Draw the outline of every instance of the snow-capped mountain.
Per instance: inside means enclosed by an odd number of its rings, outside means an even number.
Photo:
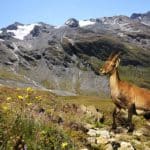
[[[23,24],[17,22],[4,28],[0,29],[0,69],[12,70],[10,74],[14,74],[20,80],[17,81],[11,78],[6,80],[7,79],[0,78],[0,84],[7,84],[13,86],[34,86],[40,88],[47,88],[55,90],[56,93],[62,89],[74,93],[82,92],[86,94],[93,93],[108,93],[107,81],[106,78],[98,76],[99,63],[106,59],[113,50],[120,50],[126,55],[123,55],[121,63],[125,66],[130,65],[144,67],[150,66],[150,59],[149,61],[150,54],[149,50],[150,44],[150,27],[148,23],[149,17],[149,12],[143,15],[137,15],[133,14],[131,17],[123,16],[106,17],[94,19],[80,20],[73,18],[68,19],[63,25],[55,26],[43,23]],[[136,19],[140,17],[144,19]]]
[[[6,32],[8,33],[12,33],[15,35],[13,37],[17,39],[23,40],[25,36],[29,35],[27,34],[31,34],[30,33],[34,28],[36,26],[40,26],[40,24],[31,24],[27,25],[18,25],[16,29],[12,30],[14,29],[7,30]]]

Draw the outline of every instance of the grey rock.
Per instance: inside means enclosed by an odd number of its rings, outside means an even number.
[[[121,146],[117,149],[120,150],[135,150],[131,143],[127,142],[121,142],[120,145]]]
[[[108,143],[108,139],[100,136],[96,138],[96,144],[100,145],[104,145]]]
[[[130,18],[136,20],[137,20],[146,25],[150,26],[150,11],[148,11],[148,12],[143,14],[139,13],[133,13]]]
[[[79,25],[78,19],[77,21],[75,18],[71,18],[69,19],[64,23],[70,27],[78,27]]]
[[[96,138],[94,137],[88,137],[87,139],[88,143],[93,144],[95,144],[96,140]]]
[[[16,22],[12,24],[8,26],[7,25],[7,30],[16,30],[18,25],[24,25],[22,23]]]
[[[96,132],[97,135],[103,138],[108,139],[110,138],[110,134],[109,131],[108,131],[104,129],[97,129]]]
[[[133,65],[137,67],[149,67],[150,63],[149,54],[150,40],[150,33],[149,26],[145,25],[139,21],[125,16],[116,16],[112,17],[107,17],[99,19],[90,19],[96,22],[94,25],[90,25],[83,28],[78,26],[78,21],[75,19],[71,19],[66,22],[67,25],[56,28],[54,26],[43,23],[39,23],[22,41],[14,37],[14,33],[8,33],[7,30],[17,30],[17,26],[24,24],[15,23],[5,28],[1,29],[0,36],[0,66],[12,70],[14,74],[19,74],[25,78],[28,84],[18,81],[18,86],[26,86],[28,85],[48,90],[59,95],[76,95],[80,94],[87,95],[99,95],[103,97],[108,97],[109,93],[108,82],[107,78],[99,75],[99,63],[101,64],[106,59],[113,49],[121,50],[124,54],[122,57],[122,65]],[[95,120],[101,119],[101,114],[93,109],[95,113]],[[12,81],[8,82],[4,80],[0,83],[12,85]],[[133,52],[132,45],[138,48],[136,53]],[[147,15],[143,15],[143,18],[149,16],[149,12]],[[131,46],[131,48],[124,47],[126,45]],[[115,39],[116,41],[112,40],[110,39]],[[125,44],[119,44],[125,42]],[[97,114],[100,115],[98,118]],[[19,71],[21,71],[22,75]]]
[[[95,129],[89,129],[90,130],[86,133],[90,136],[93,137],[95,137],[97,134]]]

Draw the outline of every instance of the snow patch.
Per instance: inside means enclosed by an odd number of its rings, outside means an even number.
[[[140,20],[143,18],[140,16],[137,18]]]
[[[2,42],[5,40],[1,39],[0,40]]]
[[[79,22],[79,26],[82,27],[90,25],[94,25],[95,23],[95,22],[88,20],[80,20]]]
[[[57,25],[53,27],[56,29],[62,28],[67,26],[65,25]]]
[[[4,31],[0,30],[0,34]]]
[[[58,29],[62,27],[62,25],[58,25],[53,27],[56,29]]]
[[[17,39],[23,40],[25,36],[26,36],[33,30],[36,25],[40,26],[38,25],[40,24],[32,24],[28,25],[25,25],[21,26],[23,25],[18,25],[17,28],[17,30],[7,30],[7,32],[15,33],[14,34],[14,36],[13,37]]]

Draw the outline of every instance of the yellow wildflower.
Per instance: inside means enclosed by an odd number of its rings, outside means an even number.
[[[68,145],[68,143],[67,142],[63,142],[61,145],[62,149],[66,148]]]
[[[9,101],[13,98],[10,97],[7,97],[6,100]]]
[[[5,112],[9,110],[9,106],[10,107],[8,103],[5,103],[3,104],[2,105],[3,112],[4,110]]]
[[[33,104],[31,103],[27,103],[28,106],[31,106]]]
[[[21,100],[23,100],[23,96],[19,95],[18,94],[18,99]]]
[[[8,107],[6,106],[2,106],[2,109],[5,111],[9,110],[8,109]]]
[[[28,92],[33,92],[33,89],[30,87],[29,87],[25,90]]]
[[[25,95],[25,98],[28,99],[29,97],[29,95]]]
[[[35,96],[36,100],[41,100],[41,96],[36,96],[36,98]]]

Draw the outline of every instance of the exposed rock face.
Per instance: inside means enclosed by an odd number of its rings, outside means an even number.
[[[78,20],[74,19],[75,18],[71,18],[69,19],[64,23],[70,27],[78,27],[79,25],[79,24]]]
[[[18,22],[16,22],[13,24],[8,26],[7,29],[8,30],[17,30],[17,26],[19,25],[23,26],[21,25],[24,25]]]
[[[69,19],[64,26],[57,27],[42,23],[39,23],[31,25],[24,25],[19,23],[15,23],[7,27],[0,30],[0,66],[3,68],[8,68],[12,70],[12,73],[21,77],[31,85],[41,88],[46,88],[55,90],[55,92],[63,94],[67,91],[76,94],[99,94],[103,96],[109,93],[107,78],[99,76],[99,68],[104,60],[106,59],[113,50],[119,50],[123,52],[122,61],[121,60],[122,65],[131,65],[143,67],[147,67],[150,66],[150,61],[149,59],[150,55],[149,51],[150,43],[150,27],[134,19],[135,17],[130,18],[125,16],[115,16],[112,17],[93,19],[82,21],[82,26],[79,26],[79,22],[75,19]],[[1,83],[17,85],[13,80],[6,82],[2,79]],[[21,80],[19,85],[25,86]],[[63,92],[59,90],[64,90]]]
[[[148,11],[148,12],[143,14],[139,13],[133,13],[130,18],[133,19],[137,20],[146,25],[150,26],[150,11]]]

